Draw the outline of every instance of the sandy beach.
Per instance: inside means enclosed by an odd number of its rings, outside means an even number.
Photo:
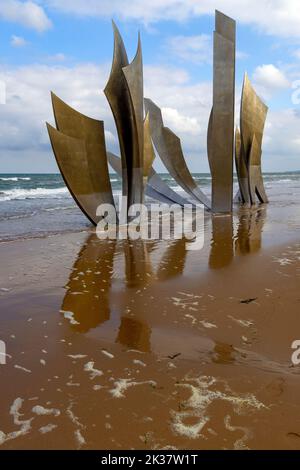
[[[51,234],[43,237],[5,241],[0,244],[1,308],[1,338],[7,345],[7,364],[1,366],[0,445],[4,449],[300,449],[300,367],[292,364],[292,342],[300,337],[299,307],[300,247],[299,233],[300,212],[297,204],[279,203],[250,210],[239,209],[233,216],[206,216],[203,250],[187,252],[185,240],[155,241],[100,241],[92,229],[71,233]]]

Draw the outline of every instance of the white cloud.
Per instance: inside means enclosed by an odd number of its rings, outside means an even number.
[[[19,67],[0,67],[0,80],[6,83],[7,97],[7,104],[0,107],[0,170],[14,171],[17,167],[21,172],[34,168],[38,170],[55,170],[55,165],[46,130],[45,121],[54,122],[50,96],[50,89],[76,109],[87,115],[104,121],[108,148],[119,153],[115,127],[110,108],[102,91],[109,76],[110,65],[81,64],[73,67],[58,65],[35,65]],[[182,141],[186,154],[192,158],[195,157],[196,167],[202,162],[206,170],[206,130],[211,98],[211,84],[206,82],[191,85],[187,74],[183,69],[145,66],[145,95],[153,99],[163,110],[165,124],[178,134]]]
[[[109,76],[110,65],[85,64],[70,67],[59,65],[40,65],[17,67],[0,67],[0,80],[6,83],[7,97],[7,105],[0,105],[0,171],[32,171],[57,171],[56,165],[51,149],[44,121],[54,124],[50,95],[50,89],[76,109],[85,114],[94,118],[104,120],[107,148],[119,154],[115,127],[111,111],[102,90]],[[171,128],[181,139],[185,155],[192,171],[207,171],[206,138],[208,119],[211,107],[212,87],[210,82],[191,83],[188,74],[181,68],[154,67],[145,65],[145,96],[150,98],[162,108],[165,125]],[[292,110],[282,110],[274,112],[269,112],[264,143],[264,169],[275,169],[300,168],[299,153],[300,155],[299,138],[300,117]],[[158,169],[164,169],[161,164]]]
[[[57,10],[78,15],[85,16],[117,17],[121,19],[132,19],[147,23],[151,23],[163,20],[169,20],[182,21],[202,15],[213,14],[215,9],[223,11],[241,23],[255,25],[264,33],[287,37],[300,37],[300,9],[298,0],[150,0],[132,0],[124,5],[124,0],[43,0],[44,4]]]
[[[292,55],[296,58],[299,59],[300,59],[300,49],[296,49],[298,50],[293,51]]]
[[[57,53],[53,55],[47,57],[47,60],[51,62],[61,63],[65,61],[66,59],[66,58],[65,54],[61,53]]]
[[[249,56],[249,54],[243,51],[239,50],[237,50],[236,53],[236,58],[240,60],[243,60],[248,58]]]
[[[195,135],[199,136],[200,130],[201,132],[201,127],[197,119],[194,117],[185,116],[179,113],[177,109],[171,108],[162,108],[162,112],[164,120],[175,133],[181,133],[186,134]]]
[[[26,45],[27,45],[27,41],[22,37],[14,35],[12,35],[11,40],[11,42],[10,42],[13,47],[22,47]]]
[[[115,133],[110,110],[101,91],[109,74],[109,66],[97,66],[93,64],[85,64],[72,67],[36,65],[17,67],[0,67],[0,80],[6,83],[6,105],[0,106],[0,168],[9,170],[8,166],[10,165],[10,171],[23,171],[35,169],[35,171],[55,170],[56,166],[50,147],[45,125],[46,120],[54,125],[53,113],[51,105],[50,90],[52,90],[65,101],[78,110],[92,117],[103,119],[111,132]]]
[[[300,168],[300,143],[299,138],[300,116],[293,108],[273,111],[269,109],[265,131],[263,149],[263,168],[267,171],[285,171],[290,169],[299,170]]]
[[[145,80],[145,96],[153,100],[162,110],[165,125],[177,134],[181,141],[185,155],[192,169],[207,171],[208,167],[206,155],[207,125],[212,103],[212,84],[208,82],[191,83],[188,75],[183,69],[177,68],[159,67],[145,66],[144,78]]]
[[[290,88],[290,83],[284,72],[272,64],[264,64],[266,65],[257,66],[253,74],[254,83],[259,93],[260,93],[266,98],[271,97],[273,93],[286,88]]]
[[[14,22],[33,29],[39,32],[44,31],[50,28],[52,24],[50,20],[47,16],[43,8],[35,3],[31,1],[7,0],[4,1],[2,0],[0,4],[0,18],[6,21]]]
[[[166,45],[167,50],[172,54],[177,56],[180,60],[191,62],[198,64],[205,63],[210,63],[212,59],[212,38],[208,35],[203,34],[195,36],[183,36],[181,35],[168,38]]]

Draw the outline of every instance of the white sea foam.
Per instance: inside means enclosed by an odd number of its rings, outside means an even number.
[[[113,396],[115,398],[124,398],[125,396],[124,392],[129,388],[135,386],[148,384],[154,387],[157,385],[155,381],[151,380],[139,382],[135,381],[131,379],[120,379],[114,382],[115,388],[114,388],[109,391]]]
[[[51,424],[51,423],[47,425],[40,428],[39,431],[41,434],[45,434],[50,432],[54,430],[56,427],[57,429],[57,425]]]
[[[172,426],[173,431],[177,434],[183,436],[193,439],[199,438],[205,425],[211,420],[208,412],[210,405],[216,401],[223,401],[231,404],[234,412],[237,414],[242,414],[249,413],[255,409],[259,410],[268,408],[252,394],[247,394],[243,396],[228,393],[215,389],[218,382],[217,378],[206,376],[201,376],[194,378],[186,378],[184,383],[178,384],[178,386],[186,388],[190,390],[191,394],[190,398],[184,402],[182,411],[173,411],[172,414],[173,421]],[[187,420],[194,417],[198,420],[195,424],[187,424]],[[230,390],[226,383],[226,391]]]
[[[92,361],[91,361],[84,365],[84,371],[90,373],[90,379],[92,380],[103,375],[103,372],[99,370],[94,368],[94,364],[96,364]]]
[[[115,358],[114,357],[114,355],[107,351],[103,349],[101,352],[107,357],[111,359]]]
[[[31,370],[28,369],[23,367],[16,364],[15,366],[14,364],[14,368],[21,370],[27,373],[31,373]]]
[[[68,311],[60,310],[61,313],[63,313],[65,319],[69,320],[70,323],[74,325],[79,325],[80,323],[74,319],[74,313],[70,311]]]
[[[60,410],[54,408],[48,409],[50,408],[46,408],[40,405],[36,405],[36,406],[32,408],[32,412],[40,416],[45,415],[50,415],[59,416],[60,414]]]
[[[3,201],[15,200],[36,199],[41,199],[50,198],[57,199],[62,198],[68,196],[70,197],[70,193],[66,187],[62,187],[60,188],[44,188],[22,189],[16,188],[9,190],[5,190],[0,192],[0,200]]]
[[[83,436],[82,437],[81,429],[84,429],[85,427],[79,420],[79,419],[74,413],[72,409],[73,407],[74,402],[71,402],[68,407],[66,411],[67,416],[68,416],[71,421],[77,428],[74,432],[74,436],[79,448],[81,448],[86,442]]]
[[[82,359],[87,357],[87,355],[79,354],[70,355],[72,354],[68,355],[68,357],[70,357],[72,359]]]
[[[13,418],[13,424],[19,427],[18,431],[13,431],[9,433],[5,434],[4,432],[0,430],[0,445],[4,444],[7,441],[15,439],[28,433],[31,429],[31,423],[34,418],[32,418],[25,420],[20,419],[22,415],[21,410],[24,400],[20,398],[15,399],[10,409],[10,414]]]
[[[79,429],[77,429],[74,433],[75,438],[79,446],[80,447],[81,447],[86,444],[86,442]]]
[[[232,432],[238,431],[242,431],[244,434],[243,436],[235,441],[233,446],[235,450],[245,450],[249,449],[247,445],[245,444],[252,436],[252,431],[249,429],[245,427],[237,426],[233,426],[231,423],[231,416],[227,415],[224,419],[225,428],[228,430]]]
[[[29,181],[32,179],[29,177],[0,177],[0,181],[9,181],[13,182],[22,181]]]

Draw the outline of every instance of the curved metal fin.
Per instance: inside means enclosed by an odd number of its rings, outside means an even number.
[[[212,173],[212,157],[213,145],[212,141],[213,135],[212,137],[213,127],[213,106],[212,108],[209,117],[208,127],[207,132],[207,153],[210,169],[211,175]]]
[[[75,138],[83,141],[86,149],[86,157],[93,189],[99,204],[114,204],[111,185],[109,176],[105,141],[104,126],[103,121],[99,121],[88,117],[78,112],[68,105],[53,93],[51,93],[53,108],[57,129],[67,136]],[[80,175],[81,170],[80,162],[77,170]],[[58,158],[64,158],[64,155],[57,155]]]
[[[267,203],[268,199],[265,191],[262,173],[261,170],[261,165],[256,163],[261,160],[261,148],[259,144],[255,134],[254,134],[251,148],[249,158],[249,189],[250,193],[251,203],[254,204],[256,199],[255,196],[256,195],[261,203]]]
[[[122,69],[125,77],[131,102],[132,114],[132,119],[131,121],[134,128],[134,133],[135,137],[133,141],[133,146],[131,158],[132,173],[128,175],[131,181],[129,197],[130,204],[141,203],[143,199],[143,183],[144,135],[144,120],[143,97],[143,68],[141,42],[139,33],[137,51],[135,57],[131,63]]]
[[[147,182],[155,157],[155,153],[151,137],[149,114],[148,112],[147,114],[144,121],[144,149],[143,170],[143,175],[145,181],[145,178]]]
[[[122,68],[128,64],[128,59],[123,40],[117,27],[113,21],[114,45],[114,52],[112,66],[109,79],[104,90],[105,95],[110,105],[115,122],[117,130],[122,162],[122,192],[124,197],[128,197],[128,190],[129,184],[128,177],[128,173],[130,166],[130,157],[132,150],[134,137],[132,127],[130,123],[132,114],[131,103],[125,77]]]
[[[259,97],[252,86],[248,77],[247,73],[245,73],[244,78],[241,103],[240,122],[241,135],[242,149],[246,163],[248,164],[250,152],[254,135],[255,134],[258,146],[261,148],[265,123],[268,110],[268,108]],[[260,161],[256,163],[260,165]]]
[[[263,134],[268,108],[256,93],[249,80],[247,73],[245,73],[242,93],[240,119],[241,133],[241,153],[247,167],[249,180],[248,182],[251,204],[255,204],[255,193],[262,204],[269,202],[264,188],[263,177],[261,167],[262,146]]]
[[[190,203],[189,201],[183,198],[169,187],[161,178],[155,171],[153,168],[151,168],[147,185],[146,184],[145,192],[148,197],[152,198],[164,203],[171,204],[175,203],[183,206]],[[122,172],[121,161],[119,157],[108,151],[108,159],[109,163],[116,173],[121,176]]]
[[[142,64],[140,39],[137,54],[133,62],[129,66],[127,56],[123,41],[119,32],[115,24],[113,22],[114,32],[114,57],[110,76],[104,92],[109,103],[114,117],[118,135],[121,154],[122,166],[122,188],[123,196],[127,197],[127,211],[131,204],[142,202],[143,198],[143,120],[141,100],[140,96],[143,92],[143,83]]]
[[[52,147],[58,166],[66,184],[74,199],[80,208],[85,214],[91,222],[95,225],[99,222],[100,218],[96,216],[96,212],[99,202],[95,194],[91,181],[91,177],[86,154],[86,147],[84,141],[66,135],[57,130],[49,124],[46,123]]]
[[[248,183],[249,179],[248,170],[245,162],[244,157],[241,151],[241,135],[238,127],[237,126],[235,136],[235,159],[236,169],[239,186],[239,194],[235,197],[235,201],[237,200],[243,204],[250,204],[249,185]]]
[[[164,126],[161,111],[159,107],[154,102],[149,99],[145,99],[145,104],[146,112],[149,113],[152,140],[161,159],[171,175],[180,186],[193,198],[207,207],[210,208],[210,202],[206,195],[199,188],[193,178],[186,164],[183,153],[180,139],[169,129]]]

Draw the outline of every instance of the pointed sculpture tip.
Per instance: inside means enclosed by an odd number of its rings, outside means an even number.
[[[141,36],[140,31],[138,31],[138,42],[136,56],[137,56],[142,53],[142,49]]]
[[[148,124],[150,119],[150,114],[148,109],[146,112],[146,114],[144,120],[144,124]]]
[[[120,39],[121,37],[121,35],[119,30],[118,27],[113,19],[111,20],[112,24],[113,31],[115,38],[117,35]]]
[[[58,95],[51,90],[51,97],[52,101],[62,101],[58,96]]]
[[[219,10],[215,9],[215,16],[220,16],[229,18],[228,16]]]
[[[50,92],[51,100],[53,108],[55,108],[55,103],[58,99],[57,95],[51,90]]]
[[[247,71],[244,72],[243,85],[245,85],[246,83],[250,83],[249,77]]]
[[[46,126],[49,133],[54,132],[52,131],[56,130],[51,124],[46,121]]]
[[[236,21],[231,17],[220,11],[216,9],[215,10],[215,19],[217,22],[217,17],[222,17],[226,20],[232,23],[234,23],[234,25],[236,25]]]

